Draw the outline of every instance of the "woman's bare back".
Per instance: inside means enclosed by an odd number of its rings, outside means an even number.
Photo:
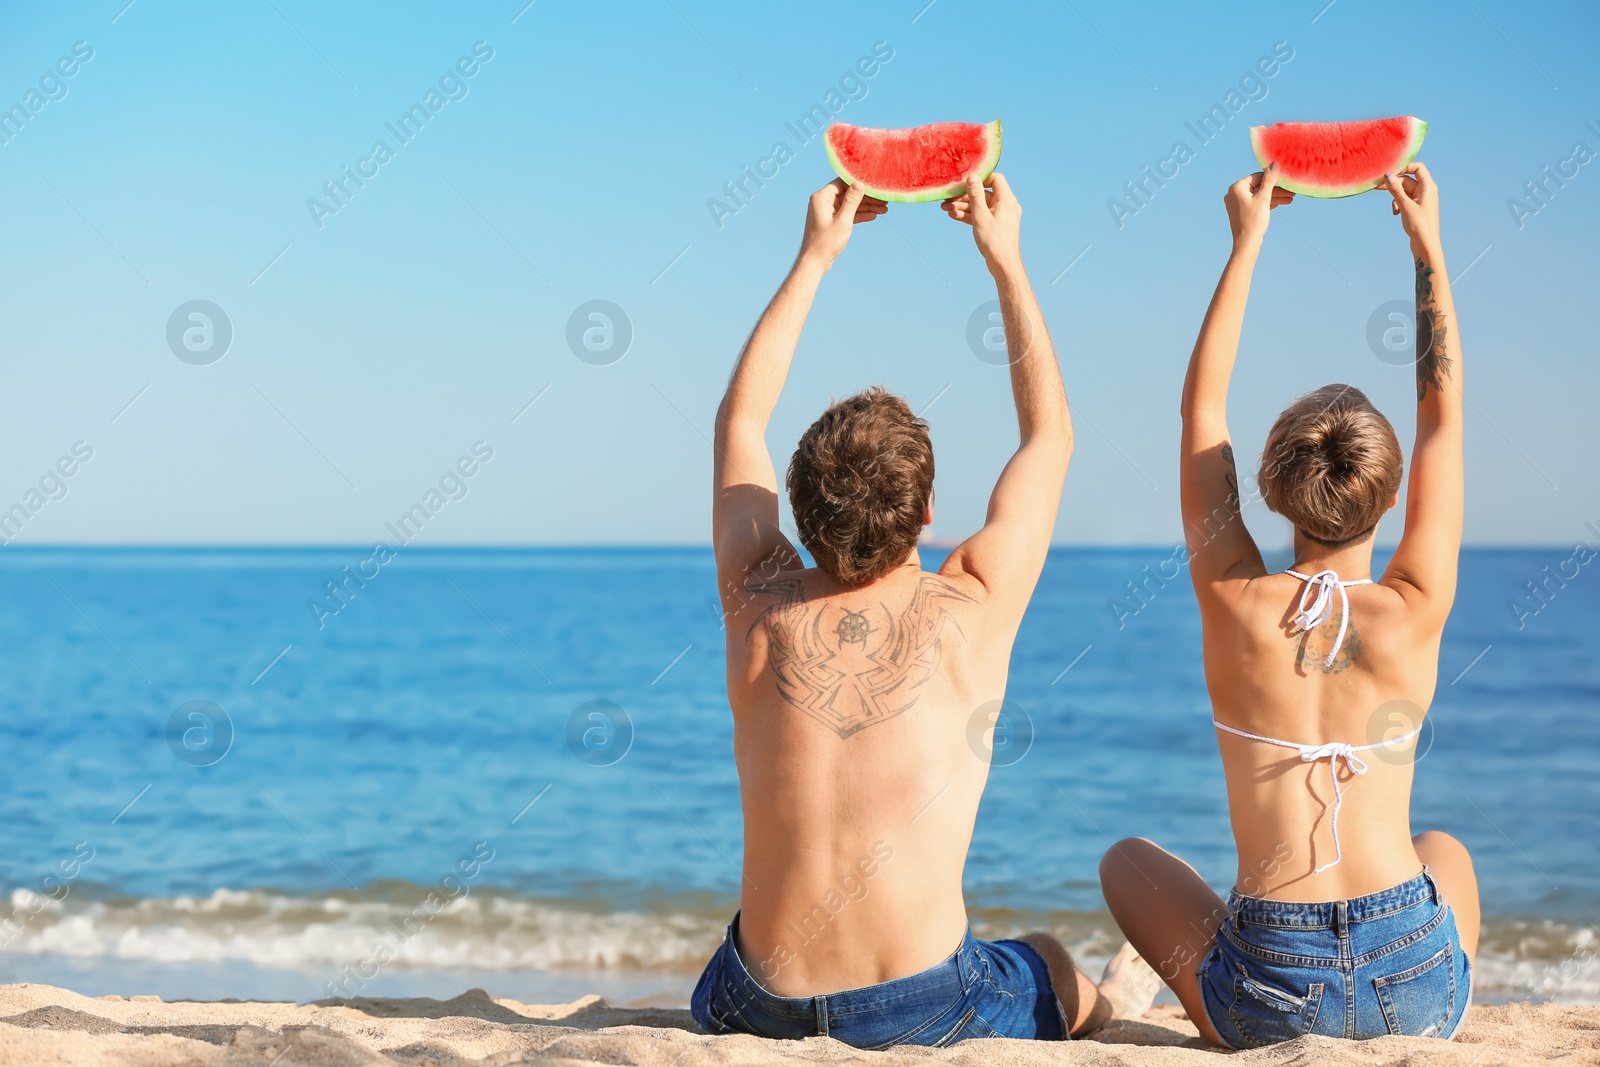
[[[1246,581],[1204,607],[1205,665],[1228,786],[1231,820],[1239,851],[1237,887],[1247,894],[1301,902],[1357,897],[1403,882],[1421,870],[1411,840],[1408,810],[1417,740],[1436,684],[1439,633],[1418,623],[1399,590],[1379,583],[1328,589],[1330,611],[1307,631],[1296,619],[1308,582],[1280,572]],[[1338,576],[1345,582],[1367,577],[1371,550],[1342,551]],[[1230,733],[1227,728],[1300,746],[1299,750]],[[1344,622],[1343,597],[1348,597],[1348,623]],[[1349,745],[1350,752],[1326,746]]]

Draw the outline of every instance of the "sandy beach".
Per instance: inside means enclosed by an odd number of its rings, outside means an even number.
[[[148,996],[90,998],[48,985],[0,985],[0,1064],[231,1065],[350,1067],[373,1064],[609,1063],[693,1067],[707,1064],[824,1063],[890,1065],[932,1062],[959,1064],[1133,1064],[1177,1067],[1218,1062],[1219,1056],[1247,1064],[1423,1065],[1600,1064],[1600,1006],[1508,1004],[1473,1008],[1455,1042],[1403,1037],[1352,1043],[1314,1036],[1269,1049],[1227,1054],[1204,1045],[1179,1008],[1158,1006],[1139,1020],[1113,1023],[1086,1041],[1065,1045],[1006,1040],[974,1041],[945,1049],[906,1048],[866,1054],[825,1037],[790,1043],[700,1033],[684,1009],[616,1007],[595,996],[560,1005],[528,1005],[473,989],[449,1002],[423,998],[353,1000],[347,1003],[162,1001]]]

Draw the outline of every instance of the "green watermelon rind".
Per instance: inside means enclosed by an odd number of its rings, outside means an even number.
[[[912,204],[939,201],[964,194],[968,190],[965,180],[932,189],[909,191],[886,190],[875,187],[854,176],[835,154],[831,140],[824,136],[824,145],[829,163],[836,174],[850,186],[860,186],[866,195],[888,202]],[[997,119],[983,125],[990,130],[990,147],[979,168],[980,178],[987,181],[997,167],[1001,152],[1002,133],[1001,120]]]
[[[1286,176],[1280,176],[1276,185],[1300,195],[1324,199],[1346,198],[1383,187],[1384,183],[1381,176],[1374,181],[1334,187],[1314,186],[1294,180]],[[1419,152],[1429,127],[1428,122],[1408,115],[1412,122],[1412,137],[1402,156],[1392,167],[1392,173],[1409,164]],[[1264,154],[1260,146],[1259,131],[1270,127],[1254,126],[1249,128],[1252,148],[1259,165],[1264,168],[1271,162]]]

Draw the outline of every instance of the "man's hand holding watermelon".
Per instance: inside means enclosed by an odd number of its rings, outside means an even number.
[[[1001,269],[1020,269],[1022,265],[1020,251],[1020,223],[1022,209],[1003,175],[997,172],[990,176],[992,191],[985,191],[983,179],[976,173],[968,177],[968,190],[965,194],[943,201],[941,205],[950,217],[973,226],[975,242],[992,272]]]
[[[815,264],[823,270],[828,269],[847,244],[854,224],[869,222],[888,210],[885,201],[865,196],[860,186],[848,186],[842,179],[834,179],[810,197],[799,259]]]

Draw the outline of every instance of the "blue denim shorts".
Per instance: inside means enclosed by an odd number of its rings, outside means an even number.
[[[737,914],[721,946],[709,961],[691,997],[691,1011],[696,1023],[711,1034],[742,1033],[781,1040],[827,1035],[860,1049],[881,1049],[903,1044],[941,1046],[976,1037],[1005,1037],[1056,1040],[1068,1039],[1061,1012],[1044,960],[1029,946],[1016,940],[978,941],[968,931],[958,949],[945,961],[919,974],[857,989],[809,997],[780,997],[765,990],[749,972],[736,949]]]
[[[1219,1035],[1232,1048],[1262,1047],[1309,1034],[1363,1040],[1388,1034],[1452,1038],[1463,1020],[1471,995],[1471,963],[1463,951],[1454,916],[1428,870],[1402,885],[1360,898],[1322,903],[1273,901],[1231,893],[1227,920],[1219,926],[1216,944],[1197,970],[1206,1013]]]

